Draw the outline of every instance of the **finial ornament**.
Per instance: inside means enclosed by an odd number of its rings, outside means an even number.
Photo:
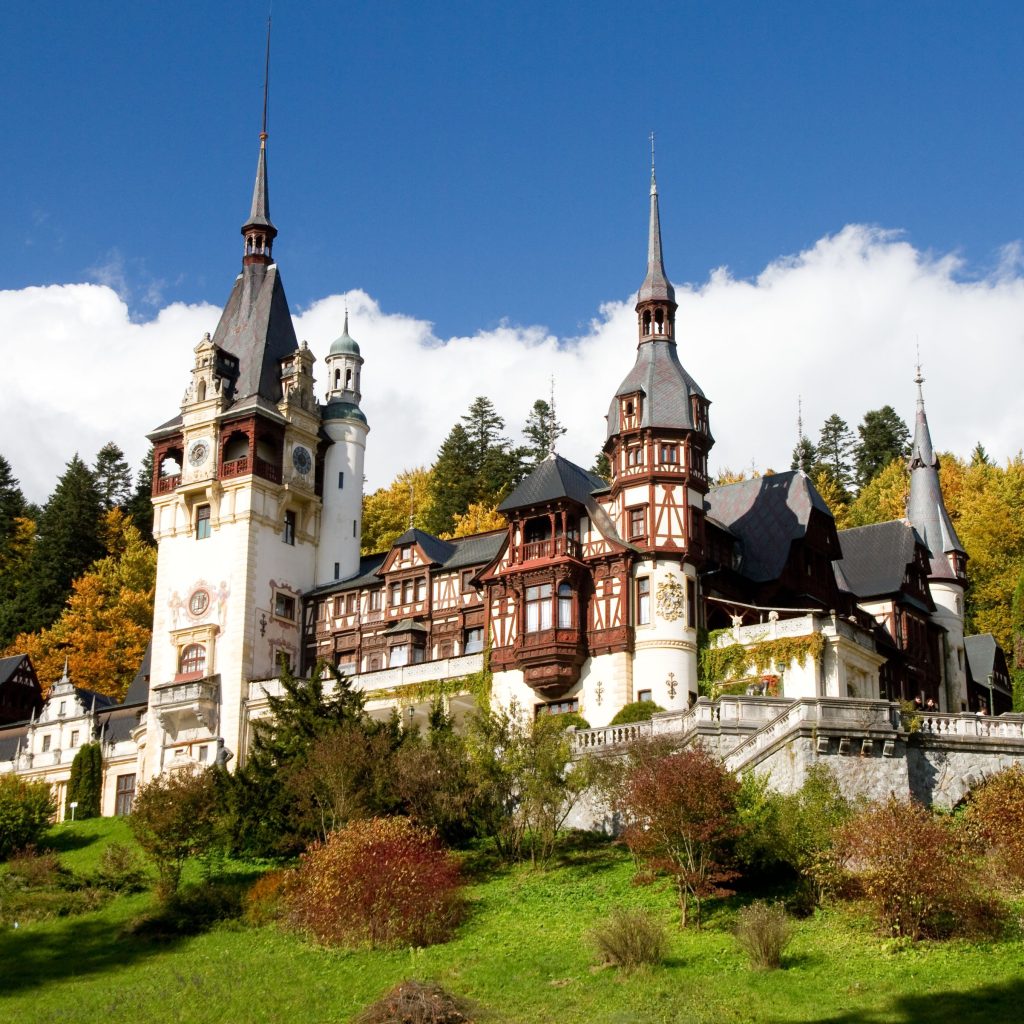
[[[550,378],[549,428],[549,457],[554,458],[556,453],[557,435],[558,437],[555,398],[555,378],[553,373]]]
[[[657,189],[655,171],[655,135],[654,131],[651,131],[649,136],[651,148],[651,188],[652,194],[657,194]]]
[[[269,78],[270,45],[271,27],[272,16],[268,14],[266,47],[265,60],[265,67],[264,90],[262,116],[262,124],[260,138],[264,143],[268,136],[267,126],[268,114]]]

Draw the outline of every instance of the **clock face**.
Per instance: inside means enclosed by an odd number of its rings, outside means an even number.
[[[190,596],[188,606],[190,613],[195,616],[199,616],[205,613],[209,606],[210,600],[210,596],[208,591],[200,588],[195,590]]]
[[[210,445],[208,440],[204,439],[193,441],[189,449],[188,458],[190,465],[197,468],[203,465],[208,459],[210,452]]]
[[[296,446],[293,450],[292,458],[294,467],[301,475],[307,475],[312,467],[312,459],[309,451],[304,446]]]

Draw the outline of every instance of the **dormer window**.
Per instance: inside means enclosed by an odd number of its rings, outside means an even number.
[[[634,430],[639,428],[643,415],[642,394],[635,394],[620,398],[619,414],[620,418],[620,430]]]

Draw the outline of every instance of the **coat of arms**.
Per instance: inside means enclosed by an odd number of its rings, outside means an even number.
[[[670,578],[658,584],[656,601],[658,614],[667,621],[674,621],[682,617],[685,612],[685,592],[682,586],[674,577]]]

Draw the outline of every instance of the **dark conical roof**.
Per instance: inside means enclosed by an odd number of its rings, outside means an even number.
[[[957,575],[949,559],[943,556],[951,553],[966,554],[953,525],[944,503],[939,476],[939,461],[934,452],[925,410],[922,388],[923,381],[919,368],[917,377],[918,395],[914,438],[909,462],[910,474],[910,488],[907,509],[907,518],[923,539],[931,553],[931,577],[956,579]]]
[[[276,232],[270,218],[266,150],[266,135],[262,133],[250,214],[248,219],[241,229],[243,233],[254,227],[264,227]]]
[[[647,273],[638,295],[638,304],[648,301],[662,300],[675,303],[674,289],[665,272],[662,251],[658,193],[654,171],[652,167],[650,198],[650,213]]]

